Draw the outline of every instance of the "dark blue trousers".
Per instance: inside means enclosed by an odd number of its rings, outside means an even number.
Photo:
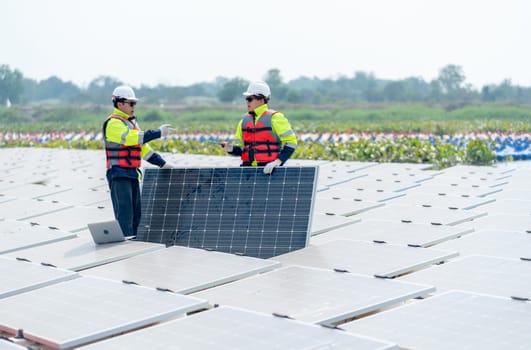
[[[141,216],[141,195],[139,183],[138,179],[124,178],[114,178],[109,184],[111,193],[111,197],[115,216],[125,236],[136,236]]]

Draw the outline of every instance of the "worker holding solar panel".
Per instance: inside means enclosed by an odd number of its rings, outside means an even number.
[[[247,113],[238,124],[233,144],[222,142],[221,147],[228,153],[235,156],[240,156],[242,161],[242,166],[264,166],[264,174],[271,174],[275,168],[284,164],[293,154],[297,146],[297,139],[287,118],[281,113],[268,108],[268,103],[271,97],[271,92],[268,84],[262,81],[250,82],[247,90],[243,94],[247,103]]]
[[[105,142],[107,175],[115,217],[119,224],[125,236],[136,236],[141,214],[141,206],[140,183],[141,173],[140,169],[142,159],[163,169],[169,169],[175,167],[172,163],[166,161],[148,145],[148,141],[158,139],[176,131],[167,124],[161,125],[158,129],[141,131],[135,116],[135,107],[138,101],[132,88],[128,86],[119,86],[112,92],[112,100],[114,107],[112,114],[103,122],[103,133]]]

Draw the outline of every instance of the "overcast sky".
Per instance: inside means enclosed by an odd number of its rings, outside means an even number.
[[[53,76],[84,86],[100,75],[111,76],[134,86],[159,84],[182,85],[214,80],[218,76],[243,78],[247,80],[261,79],[270,68],[278,68],[285,81],[300,77],[336,78],[341,75],[352,76],[357,71],[371,72],[381,79],[400,79],[413,76],[429,80],[436,78],[440,69],[448,64],[461,65],[468,82],[476,87],[509,79],[515,84],[531,87],[531,1],[521,0],[270,0],[263,1],[217,0],[164,1],[160,0],[2,0],[0,4],[0,63],[21,71],[25,77],[40,80]]]

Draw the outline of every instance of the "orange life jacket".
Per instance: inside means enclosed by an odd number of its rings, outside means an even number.
[[[141,165],[141,144],[138,144],[130,146],[126,146],[122,144],[107,141],[105,134],[107,125],[110,119],[114,118],[121,121],[131,130],[139,130],[138,125],[118,115],[113,114],[109,116],[103,125],[103,132],[105,141],[106,157],[106,167],[117,166],[128,168],[139,168]]]
[[[272,116],[277,112],[273,110],[266,110],[255,124],[255,117],[249,114],[245,115],[242,122],[242,134],[244,146],[241,158],[243,162],[249,162],[266,163],[277,159],[280,151],[281,141],[279,137],[272,131]]]

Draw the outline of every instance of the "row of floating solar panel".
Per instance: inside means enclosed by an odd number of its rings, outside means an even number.
[[[56,348],[67,348],[102,338],[152,322],[156,319],[141,320],[148,312],[154,312],[152,307],[144,302],[130,299],[129,293],[135,294],[135,298],[151,298],[157,301],[157,305],[168,308],[168,304],[161,303],[158,292],[140,291],[135,288],[135,284],[154,283],[162,290],[178,289],[168,280],[168,276],[176,275],[172,282],[182,285],[184,280],[191,279],[195,281],[201,280],[216,284],[225,283],[241,277],[234,274],[250,274],[276,267],[277,262],[211,252],[199,251],[189,248],[174,247],[156,251],[147,255],[142,255],[114,264],[108,264],[94,270],[90,269],[81,273],[88,276],[101,274],[108,278],[109,274],[118,280],[122,279],[129,281],[120,288],[120,283],[113,285],[85,277],[81,281],[79,277],[69,282],[63,282],[31,291],[15,295],[0,301],[3,310],[17,309],[23,316],[13,317],[19,313],[11,312],[0,320],[0,328],[11,334],[23,326],[26,338]],[[328,271],[294,267],[273,271],[254,279],[258,287],[268,289],[277,284],[271,283],[270,279],[281,281],[305,280],[304,284],[280,283],[283,287],[277,290],[271,288],[272,296],[281,293],[264,309],[281,310],[303,319],[313,319],[325,322],[378,308],[378,300],[386,305],[430,292],[429,287],[372,278],[368,276],[359,276]],[[345,283],[344,287],[336,290],[330,295],[323,295],[313,300],[312,296],[287,308],[280,304],[289,292],[302,296],[304,291],[321,284],[331,288],[331,283]],[[73,278],[72,274],[58,270],[22,262],[8,261],[10,265],[17,263],[42,282],[46,275],[32,271],[40,269],[52,272],[64,280]],[[329,305],[332,300],[336,300],[336,307],[327,307],[327,311],[320,315],[305,311],[307,302],[316,306],[310,310],[322,309],[319,305]],[[40,317],[57,320],[53,328],[35,319],[31,310],[39,310]],[[113,309],[118,314],[102,323],[98,314],[104,310],[111,313]],[[375,298],[375,290],[362,287],[368,284],[378,289],[387,290],[389,295],[381,294]],[[167,313],[175,312],[177,298],[176,294]],[[351,290],[359,290],[359,297],[354,299],[349,296]],[[78,315],[75,319],[60,317],[61,314]],[[310,327],[308,335],[316,335],[320,332]],[[162,314],[156,310],[159,320],[166,318],[168,314]],[[129,269],[128,264],[145,269]],[[17,276],[21,277],[25,273],[19,268]],[[344,299],[345,305],[337,303],[338,298]],[[142,305],[143,313],[133,307]],[[263,348],[272,345],[266,341]],[[215,327],[226,327],[216,323]],[[196,309],[207,305],[199,304]],[[41,306],[46,300],[46,307]],[[14,281],[20,285],[20,280]],[[64,325],[61,320],[68,322]]]
[[[453,338],[457,342],[463,344],[469,344],[468,342],[476,340],[477,344],[481,344],[481,339],[477,339],[485,335],[481,331],[481,327],[485,321],[485,319],[495,325],[498,330],[497,334],[491,335],[489,333],[490,339],[490,343],[495,345],[500,344],[503,340],[507,345],[507,342],[516,346],[520,344],[526,344],[525,333],[516,337],[511,337],[508,328],[503,325],[498,319],[493,322],[487,318],[478,320],[474,323],[480,326],[473,329],[469,329],[468,325],[464,321],[459,323],[459,320],[463,320],[465,314],[458,313],[454,313],[454,318],[452,324],[457,324],[464,333],[468,334],[467,338],[465,339],[459,337]],[[434,314],[433,307],[437,305],[443,305],[447,309],[453,309],[456,304],[457,300],[456,298],[449,299],[441,295],[439,298],[431,297],[425,300],[432,300],[435,302],[432,304],[421,304],[420,301],[412,302],[406,304],[406,308],[409,305],[418,305],[423,308],[423,312],[429,314]],[[439,346],[443,347],[449,344],[448,340],[445,339],[448,338],[446,331],[447,332],[449,328],[449,324],[444,324],[444,327],[441,327],[440,319],[437,323],[438,328],[431,331],[436,331],[432,338],[431,342],[438,342]],[[418,344],[426,339],[421,337],[410,329],[407,328],[400,330],[404,337],[400,339],[400,345],[403,346],[410,343],[414,339],[418,339],[414,342],[419,348]],[[138,334],[136,332],[130,333],[130,337],[136,338],[137,337],[146,341],[155,341],[155,343],[162,343],[161,337],[154,338],[149,335],[151,331],[155,332],[160,330],[150,327],[146,329],[146,333]],[[489,315],[493,314],[490,312],[492,305],[496,305],[492,300],[485,296],[479,297],[477,295],[473,294],[475,300],[481,299],[482,307],[487,309],[482,311],[484,315]],[[525,297],[525,289],[521,289],[518,291],[513,291],[509,288],[505,289],[507,290],[496,292],[502,294],[503,293],[504,296],[510,293],[517,297]],[[498,304],[505,309],[507,313],[514,313],[522,310],[516,307],[512,307],[512,303],[503,302]],[[466,233],[459,241],[469,237],[477,239],[483,239],[489,235],[482,235],[481,236],[482,232],[475,232],[471,234]],[[483,219],[484,220],[490,219],[490,215],[477,218],[474,220],[469,222],[471,226],[473,226],[476,231]],[[408,317],[412,318],[410,323],[415,324],[421,317],[412,311],[408,311],[403,318]],[[475,309],[471,307],[472,303],[464,303],[467,305],[461,305],[460,311],[464,313],[474,311]],[[344,324],[343,327],[348,328],[352,326],[358,328],[362,327],[362,323],[358,322],[366,319],[367,318],[362,318],[350,324]],[[504,217],[502,218],[496,218],[499,220],[493,220],[500,223],[498,224],[503,226],[503,221],[510,222],[516,226],[516,220],[511,220]],[[196,321],[191,317],[186,317],[180,320],[183,321],[187,321],[179,323],[184,327],[186,322],[190,322],[190,324],[193,328],[192,322]],[[527,243],[523,240],[515,245],[520,249],[520,252],[524,252],[526,248],[525,243]],[[224,329],[223,325],[215,324],[215,327],[209,328],[212,334],[216,334],[216,329]],[[517,269],[513,271],[509,271],[509,273],[505,273],[509,278],[513,278],[513,282],[516,277],[514,273],[519,273]],[[118,342],[125,341],[131,341],[132,338],[126,337],[118,337],[113,340]],[[94,346],[113,346],[114,342],[110,341],[107,343],[95,343]],[[174,327],[174,325],[163,323],[160,332],[164,332],[165,327]],[[500,235],[497,239],[498,242],[504,238],[504,237],[511,241],[513,236],[507,237],[507,235],[502,236]],[[487,277],[491,279],[484,283],[493,283],[493,278],[495,282],[495,276],[487,275]],[[393,310],[382,312],[378,312],[375,316],[381,315],[383,316],[388,315],[387,312],[392,312]],[[460,229],[460,226],[467,224],[468,222],[464,222],[452,227],[453,228]],[[500,198],[499,197],[504,191],[500,191],[486,196],[494,195]],[[198,316],[200,315],[206,318],[208,314],[204,311],[196,314]],[[519,319],[516,315],[515,319],[521,323],[527,324],[525,319]],[[508,242],[507,249],[514,249],[515,243],[511,244]],[[424,328],[429,328],[430,324],[428,319],[424,325],[423,324]],[[290,309],[286,308],[283,313],[289,316],[290,312]],[[437,268],[440,267],[451,266],[449,262],[449,264],[445,264],[436,266]],[[175,343],[175,338],[172,337],[166,341]],[[520,227],[525,227],[526,220],[523,219]],[[384,335],[388,339],[393,339],[394,335]],[[512,181],[509,181],[509,184],[503,185],[504,189],[509,186],[510,186]],[[512,285],[505,280],[503,284],[508,286]],[[393,325],[393,330],[398,329],[399,325]],[[462,246],[459,246],[459,251],[465,252]],[[385,246],[381,244],[374,244],[374,246],[379,247]],[[397,200],[402,200],[408,197],[398,197]],[[345,274],[335,272],[339,276],[345,276]],[[362,224],[367,220],[362,220],[357,223]],[[102,268],[107,266],[109,267],[114,264],[103,265]],[[296,342],[302,346],[303,341],[298,341]],[[423,269],[419,271],[427,271],[433,267],[427,269]],[[229,339],[223,340],[229,345]],[[338,268],[338,270],[346,270],[346,268]],[[452,173],[452,170],[448,170],[447,174]],[[177,270],[174,274],[181,275]],[[377,254],[377,256],[382,256],[386,254]],[[413,276],[418,272],[415,272],[410,275]],[[401,223],[407,225],[415,225],[413,224],[409,224]],[[321,236],[315,236],[315,237],[311,239],[317,238]],[[462,175],[462,172],[456,172],[461,175]],[[477,314],[473,313],[472,318]],[[287,339],[283,339],[284,342],[288,341]],[[526,260],[521,260],[522,264]],[[339,265],[346,266],[345,263]],[[472,315],[468,315],[469,320]],[[388,249],[390,245],[388,243],[387,247]],[[386,271],[384,268],[380,271]],[[471,168],[473,169],[478,170],[478,168]],[[124,260],[124,263],[128,261],[129,260]],[[480,284],[480,288],[485,288],[483,287]],[[364,332],[370,332],[371,331],[367,330]],[[353,231],[354,235],[357,231]],[[497,252],[501,252],[501,250],[497,250]],[[337,266],[337,264],[333,264],[333,266]],[[512,176],[513,179],[517,176]],[[470,173],[466,175],[471,176]],[[395,310],[402,310],[402,308]],[[442,317],[443,320],[447,318]],[[159,335],[161,333],[154,333]],[[486,176],[484,173],[482,176]],[[434,180],[438,180],[435,177]],[[351,226],[355,228],[355,225]],[[363,265],[361,262],[359,265]],[[272,278],[269,275],[268,278]],[[262,322],[266,322],[264,319]],[[220,337],[215,339],[221,339]],[[511,302],[510,298],[508,301]],[[216,310],[210,310],[213,311],[218,311]],[[462,297],[465,299],[467,297]],[[450,189],[453,187],[449,187]],[[303,249],[301,252],[305,250]],[[459,260],[455,260],[456,262]],[[174,331],[172,328],[172,332]]]
[[[340,319],[345,319],[343,317],[360,315],[389,305],[389,296],[382,294],[382,290],[394,291],[395,292],[399,291],[412,297],[416,294],[407,294],[404,288],[415,288],[413,286],[393,284],[393,280],[385,279],[375,279],[365,275],[358,275],[333,272],[330,270],[315,270],[299,267],[293,267],[274,270],[269,273],[238,281],[233,284],[226,284],[223,286],[195,294],[197,297],[207,297],[211,302],[215,302],[223,305],[235,305],[251,310],[255,310],[265,312],[275,311],[276,312],[282,312],[288,316],[298,318],[296,319],[316,320],[321,321],[326,323],[339,320],[334,318],[341,314]],[[114,273],[114,279],[120,280],[126,276],[131,283],[143,284],[147,281],[137,277],[143,273],[127,266],[129,262],[134,266],[141,266],[149,261],[149,256],[160,256],[159,252],[170,254],[171,249],[180,249],[179,253],[174,255],[182,260],[176,262],[181,264],[174,265],[168,264],[164,265],[173,272],[171,273],[160,271],[158,283],[171,275],[179,276],[178,280],[184,280],[186,273],[185,265],[195,267],[195,264],[188,264],[190,261],[182,257],[183,253],[183,249],[189,250],[189,248],[180,248],[174,247],[153,252],[148,255],[139,256],[130,260],[125,260],[119,263],[105,265],[95,270],[86,270],[83,274],[91,275],[92,274],[98,275],[103,273],[103,276],[109,278],[109,273]],[[514,291],[515,286],[514,282],[520,280],[520,286],[516,285],[516,290],[519,293],[513,295],[522,298],[527,295],[521,293],[529,290],[529,284],[521,279],[521,273],[527,273],[529,269],[529,264],[525,265],[521,263],[516,271],[512,265],[518,266],[518,262],[510,262],[511,265],[507,264],[503,270],[499,272],[503,277],[504,283],[498,285],[497,287],[501,292]],[[485,286],[495,285],[492,281],[497,279],[495,277],[480,273],[475,275],[476,279],[480,280],[479,287],[483,293]],[[156,269],[149,265],[145,267],[144,276],[153,281]],[[482,335],[476,330],[481,329],[476,324],[471,334],[475,337]],[[214,266],[210,264],[206,264],[204,256],[200,256],[196,263]],[[30,340],[32,336],[32,329],[33,323],[26,327],[28,334]],[[354,329],[361,323],[363,325],[363,318],[351,324]],[[417,289],[417,293],[433,292],[433,289]],[[513,314],[517,310],[512,308],[508,302],[506,306]],[[374,303],[380,298],[387,301],[385,304]],[[337,251],[330,251],[334,254],[325,255],[329,257],[337,257]],[[492,261],[491,268],[499,264],[501,259],[497,261]],[[218,255],[222,253],[204,252],[200,254]],[[286,256],[286,260],[291,255],[297,255],[306,250],[301,250],[297,254],[291,253]],[[170,289],[168,284],[162,285],[161,289],[166,290]],[[309,291],[313,291],[308,295],[308,299],[301,300],[302,296],[306,295]],[[324,309],[319,307],[319,302],[329,306]],[[80,335],[78,341],[82,343],[87,340]],[[160,259],[157,263],[153,260],[150,265],[159,266]],[[348,285],[348,281],[355,281],[360,280],[353,285]],[[223,266],[218,258],[218,262],[214,265],[219,267]],[[34,298],[40,295],[40,293],[26,296]],[[231,256],[233,260],[244,258],[244,257]],[[519,339],[513,339],[511,343],[518,344]],[[351,298],[354,290],[357,294],[356,298]],[[503,326],[500,333],[505,334],[506,330]],[[219,276],[220,270],[211,273]],[[491,302],[489,298],[485,298],[487,301],[486,307]],[[347,324],[341,326],[348,329],[351,325]],[[300,265],[301,260],[295,260],[296,265]],[[485,272],[489,272],[489,266],[484,267]],[[324,286],[324,290],[319,291],[318,286]],[[296,300],[289,298],[285,298],[290,295],[294,296]],[[101,299],[91,303],[98,305]],[[329,261],[335,265],[347,266],[343,264],[339,264]],[[64,286],[67,288],[72,288],[71,284]],[[437,268],[443,269],[446,265],[445,264]],[[175,268],[183,265],[180,271]],[[321,251],[317,256],[324,256]],[[108,304],[104,303],[105,308],[109,308]],[[194,274],[194,271],[188,271],[188,276],[190,273]],[[367,251],[365,247],[359,251]],[[60,273],[55,269],[53,269],[54,273]],[[346,271],[346,269],[338,269],[338,271]],[[249,299],[247,295],[255,295]],[[445,307],[453,307],[451,303]],[[79,321],[87,322],[87,318]],[[360,260],[371,261],[371,259],[362,259]],[[260,291],[257,295],[253,290]],[[44,314],[51,311],[43,310]],[[28,263],[18,263],[27,266]],[[360,262],[352,265],[362,265]],[[469,273],[474,273],[473,267]],[[52,342],[58,340],[52,337]],[[59,292],[54,288],[53,293]],[[83,300],[86,307],[87,300]],[[501,325],[497,320],[497,327]],[[477,281],[474,287],[478,288]],[[224,327],[219,324],[215,327]],[[74,328],[73,333],[79,330]],[[100,336],[105,338],[105,333]],[[487,258],[487,262],[493,259]],[[247,260],[244,265],[247,266],[248,262]],[[86,286],[82,288],[86,292]],[[5,303],[8,307],[11,303]],[[315,310],[321,310],[317,314]],[[482,311],[488,313],[488,309]],[[209,269],[205,269],[202,271],[209,271]],[[408,276],[415,276],[415,273]],[[308,305],[315,305],[309,308]],[[123,265],[117,269],[118,265]],[[38,277],[42,277],[41,272]],[[385,286],[387,282],[390,286]],[[53,305],[56,300],[52,300]],[[134,273],[135,277],[130,276]],[[449,266],[454,263],[448,263]],[[126,274],[129,270],[129,276]],[[410,289],[412,292],[416,289]],[[340,296],[345,293],[344,297]],[[355,256],[360,254],[352,254]],[[138,260],[135,264],[134,260]],[[377,286],[381,284],[381,288]],[[462,284],[458,287],[462,288]],[[356,302],[352,304],[354,299]],[[492,289],[487,291],[492,292]],[[424,274],[428,276],[431,274]],[[341,285],[347,283],[345,286]],[[373,287],[377,289],[370,289]]]

